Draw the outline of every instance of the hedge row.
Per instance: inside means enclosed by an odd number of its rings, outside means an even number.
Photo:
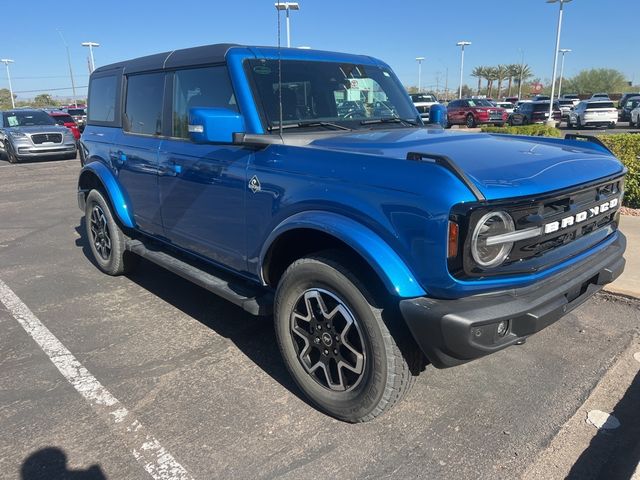
[[[625,184],[625,196],[622,204],[631,208],[640,208],[640,133],[620,133],[622,134],[600,135],[598,137],[622,162],[627,167],[628,171]],[[510,134],[557,137],[562,137],[562,133],[558,129],[541,125],[526,125],[528,126],[498,127],[482,127],[482,132]]]

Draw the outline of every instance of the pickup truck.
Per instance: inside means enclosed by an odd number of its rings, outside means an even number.
[[[455,132],[424,124],[398,78],[386,63],[368,56],[310,50],[218,44],[163,53],[100,67],[90,75],[88,121],[80,142],[84,166],[79,175],[77,198],[84,215],[86,239],[98,268],[110,275],[126,274],[142,256],[255,314],[273,317],[276,338],[286,366],[303,393],[322,411],[347,422],[368,421],[388,410],[401,399],[428,362],[439,368],[456,366],[522,342],[558,320],[623,272],[625,237],[617,230],[626,170],[611,152],[593,138],[575,135],[562,139]],[[348,102],[356,102],[359,108],[340,108]]]

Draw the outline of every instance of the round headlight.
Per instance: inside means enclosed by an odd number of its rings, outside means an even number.
[[[497,211],[488,213],[481,217],[474,230],[471,242],[471,250],[473,258],[479,266],[486,268],[496,267],[503,263],[509,254],[513,246],[513,242],[506,242],[487,244],[487,238],[513,232],[515,229],[513,220],[510,215],[505,212]]]

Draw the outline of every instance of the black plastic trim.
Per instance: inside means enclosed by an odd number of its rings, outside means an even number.
[[[589,142],[594,143],[606,149],[609,153],[614,154],[600,139],[595,136],[582,134],[569,133],[565,135],[564,139],[567,140],[585,141]]]
[[[407,155],[407,160],[411,160],[418,161],[426,159],[432,161],[448,170],[464,183],[474,195],[478,201],[485,202],[486,198],[473,182],[469,178],[459,166],[449,157],[444,155],[418,152],[409,152]]]

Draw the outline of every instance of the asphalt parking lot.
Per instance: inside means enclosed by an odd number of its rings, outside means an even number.
[[[320,478],[405,478],[516,479],[548,445],[639,331],[640,313],[639,303],[600,295],[522,345],[447,371],[427,367],[404,402],[374,422],[352,426],[327,417],[306,403],[288,375],[279,356],[270,319],[256,318],[174,275],[146,262],[128,277],[105,277],[88,259],[75,192],[79,161],[31,162],[14,166],[0,160],[0,281],[7,285],[75,358],[99,381],[193,478],[315,479]],[[78,393],[9,311],[0,305],[0,478],[52,479],[54,471],[89,472],[88,478],[130,479],[147,478],[128,434]]]

